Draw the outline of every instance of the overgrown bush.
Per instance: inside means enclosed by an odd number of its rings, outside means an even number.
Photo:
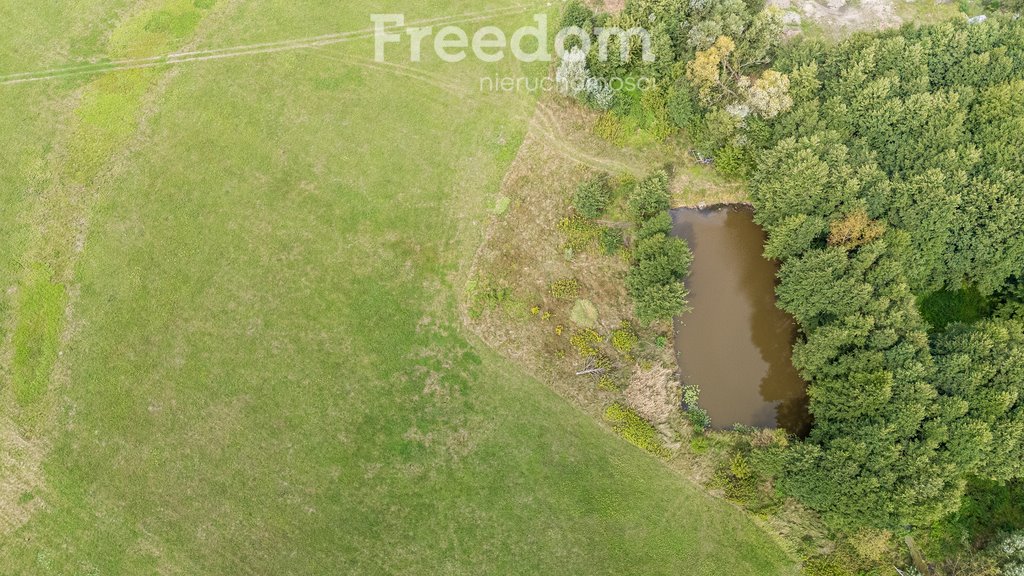
[[[693,257],[684,241],[667,235],[673,224],[667,212],[670,206],[667,174],[662,170],[637,183],[629,199],[630,213],[638,225],[637,240],[633,265],[627,277],[627,289],[634,302],[637,319],[646,324],[660,320],[669,320],[685,311],[687,292],[682,282],[688,272]]]
[[[622,230],[608,227],[602,230],[599,237],[599,242],[604,253],[608,255],[615,254],[624,247],[624,236]]]
[[[684,241],[660,234],[642,241],[637,246],[634,257],[634,264],[627,276],[627,289],[634,302],[637,318],[646,324],[659,320],[669,320],[687,310],[686,298],[688,293],[682,281],[689,272],[692,255]]]
[[[678,128],[689,130],[697,123],[701,121],[701,117],[699,107],[693,98],[689,85],[683,80],[682,80],[670,90],[667,100],[667,108],[669,117]]]
[[[612,346],[620,353],[624,356],[629,357],[633,349],[639,342],[639,337],[628,322],[623,322],[622,326],[612,332]]]
[[[748,151],[746,149],[733,145],[727,145],[717,151],[714,158],[715,166],[719,172],[725,175],[740,178],[747,176],[751,169],[751,162]]]
[[[893,553],[892,546],[893,533],[887,530],[873,529],[863,529],[847,537],[847,541],[859,557],[871,565],[876,565]]]
[[[580,215],[563,218],[559,223],[558,228],[565,238],[565,248],[575,252],[579,252],[584,250],[590,245],[600,232],[601,228],[588,219]]]
[[[500,308],[508,309],[518,303],[514,296],[512,289],[507,286],[495,283],[487,278],[471,282],[467,290],[471,301],[470,314],[475,317],[480,316],[484,311]]]
[[[561,22],[561,29],[566,29],[572,27],[578,27],[584,30],[587,30],[593,27],[594,12],[585,4],[580,0],[570,0],[566,5]],[[580,39],[574,36],[570,36],[567,40],[565,48],[569,49],[580,46]],[[577,41],[572,44],[572,40]]]
[[[573,196],[573,205],[578,213],[589,219],[596,219],[603,215],[612,197],[612,187],[607,174],[600,174],[580,184]]]
[[[688,292],[682,283],[677,282],[670,284],[644,286],[637,290],[631,292],[637,319],[644,324],[650,324],[657,321],[670,320],[688,310],[686,300]]]
[[[666,236],[671,233],[673,225],[672,219],[667,211],[663,211],[645,221],[639,228],[636,233],[636,240],[640,242],[656,236]]]

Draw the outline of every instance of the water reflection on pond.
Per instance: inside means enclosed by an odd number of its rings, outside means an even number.
[[[708,411],[715,428],[727,428],[736,423],[760,427],[779,427],[803,436],[811,426],[807,409],[806,385],[791,364],[791,352],[796,336],[796,325],[792,318],[774,305],[777,264],[763,258],[764,231],[753,221],[752,209],[740,204],[700,209],[673,210],[674,234],[687,240],[694,254],[694,261],[688,283],[692,311],[676,319],[676,354],[684,384],[695,384],[701,388],[701,405]]]

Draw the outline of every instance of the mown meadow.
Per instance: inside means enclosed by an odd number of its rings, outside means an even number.
[[[495,74],[545,74],[546,68],[473,62],[372,64],[373,40],[364,36],[326,46],[121,71],[108,71],[0,86],[0,277],[4,282],[0,451],[0,572],[15,574],[613,573],[768,574],[793,572],[791,559],[738,509],[708,496],[479,343],[463,329],[458,312],[469,264],[535,101],[528,94],[480,94],[477,79]],[[367,28],[371,12],[405,12],[410,20],[456,15],[513,29],[530,22],[534,9],[513,10],[475,0],[421,3],[114,0],[76,3],[74,8],[4,7],[11,33],[0,40],[0,75],[55,67],[96,57],[133,58],[315,36]]]

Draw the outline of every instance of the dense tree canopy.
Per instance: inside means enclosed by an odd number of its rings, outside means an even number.
[[[951,429],[950,447],[957,452],[962,467],[976,475],[996,480],[1004,480],[1024,476],[1024,356],[1024,330],[1018,321],[990,320],[972,326],[958,325],[945,332],[935,343],[935,358],[938,367],[936,381],[939,391],[945,396],[958,417]]]
[[[1024,269],[1024,237],[1019,232],[1024,206],[1024,180],[1020,160],[1024,27],[1019,21],[998,20],[974,26],[963,21],[854,38],[834,46],[802,44],[791,47],[775,67],[789,78],[793,107],[769,122],[756,118],[740,126],[756,164],[751,192],[759,221],[769,233],[765,254],[781,260],[779,304],[796,318],[804,335],[793,351],[794,364],[808,382],[815,427],[809,438],[785,453],[781,486],[824,514],[832,525],[851,530],[866,526],[890,528],[927,524],[956,509],[967,477],[1005,480],[1021,476],[1024,379],[1024,336],[1019,322],[998,320],[953,327],[929,340],[928,328],[917,311],[916,295],[971,284],[993,294]]]
[[[833,46],[807,43],[790,47],[775,68],[789,78],[794,107],[770,124],[749,123],[747,129],[758,147],[793,156],[790,160],[804,179],[787,178],[785,183],[805,186],[787,192],[809,205],[822,199],[806,192],[811,179],[823,175],[821,160],[836,153],[834,143],[843,143],[846,153],[841,171],[832,163],[840,185],[853,177],[870,216],[908,232],[912,247],[903,254],[907,279],[916,292],[958,288],[965,282],[975,284],[986,294],[993,293],[1024,268],[1024,241],[1017,228],[1024,215],[1024,176],[1021,162],[1024,146],[1024,25],[1018,20],[994,18],[980,25],[956,20],[929,27],[911,28],[871,36],[861,35]],[[821,144],[797,149],[791,138],[817,138]],[[830,190],[824,209],[843,199]],[[775,214],[779,200],[769,198],[765,208]]]

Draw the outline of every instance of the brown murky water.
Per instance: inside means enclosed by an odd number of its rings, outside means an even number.
[[[684,384],[695,384],[701,388],[701,406],[708,411],[715,428],[728,428],[737,423],[757,427],[781,427],[795,434],[805,435],[810,427],[805,384],[792,365],[790,357],[796,334],[795,321],[774,305],[777,264],[762,258],[765,233],[753,220],[752,209],[740,204],[703,209],[680,209],[673,211],[674,234],[687,240],[694,254],[694,262],[687,283],[692,311],[676,319],[676,354]]]

